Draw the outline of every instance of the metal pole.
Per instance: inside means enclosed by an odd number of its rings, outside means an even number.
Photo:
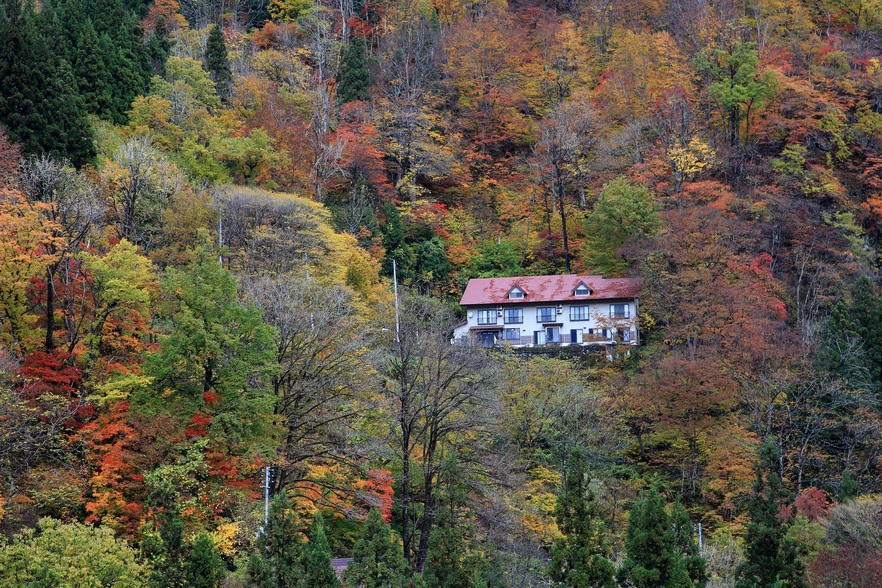
[[[269,505],[270,476],[270,467],[266,465],[265,470],[265,487],[264,485],[265,493],[265,518],[264,529],[266,530],[268,525]]]
[[[395,319],[396,323],[395,330],[395,339],[396,343],[400,342],[400,331],[399,310],[399,306],[397,282],[397,265],[395,260],[393,258],[393,284],[394,292],[395,314]]]

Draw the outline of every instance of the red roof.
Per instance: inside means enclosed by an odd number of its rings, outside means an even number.
[[[461,306],[512,304],[543,302],[586,301],[638,298],[642,287],[642,280],[638,278],[617,278],[605,279],[601,276],[583,276],[569,274],[563,275],[508,277],[471,279],[464,292],[460,302]],[[593,292],[588,296],[575,296],[574,291],[580,283],[584,283]],[[524,298],[516,299],[509,299],[508,294],[515,285],[525,292]]]

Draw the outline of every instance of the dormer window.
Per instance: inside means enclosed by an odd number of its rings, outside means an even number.
[[[523,299],[525,296],[525,292],[516,286],[509,291],[508,296],[509,299]]]
[[[584,283],[580,283],[574,291],[574,296],[587,296],[591,295],[591,290]]]

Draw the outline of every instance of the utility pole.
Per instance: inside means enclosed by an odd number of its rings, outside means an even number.
[[[394,292],[395,314],[395,320],[396,324],[395,329],[395,339],[396,343],[400,343],[400,331],[399,308],[399,304],[397,282],[397,265],[395,260],[393,258],[393,284]]]
[[[265,482],[264,486],[265,492],[265,514],[264,529],[266,529],[268,525],[269,505],[270,481],[270,474],[271,470],[270,466],[265,466]]]

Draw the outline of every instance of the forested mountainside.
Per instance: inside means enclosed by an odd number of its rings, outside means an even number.
[[[874,587],[882,581],[882,310],[879,258],[882,214],[882,5],[876,0],[485,0],[239,0],[0,0],[0,559],[2,586],[336,587],[330,556],[350,558],[347,585],[454,587]],[[469,278],[564,273],[642,278],[640,347],[627,358],[533,357],[449,345],[452,328],[463,316],[456,303]],[[398,326],[390,278],[394,260],[399,280]]]

